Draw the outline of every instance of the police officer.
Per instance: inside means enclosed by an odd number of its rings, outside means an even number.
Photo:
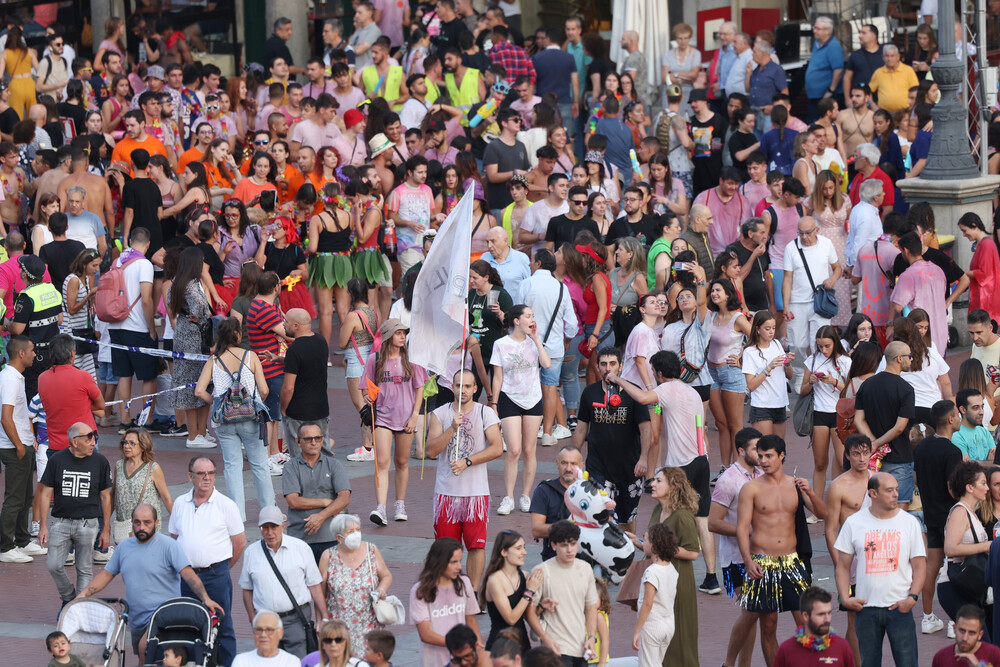
[[[19,294],[14,304],[14,318],[8,329],[13,333],[26,336],[33,342],[36,356],[34,363],[25,370],[25,393],[29,401],[37,392],[38,376],[52,365],[50,346],[52,341],[59,333],[59,327],[62,321],[62,298],[59,290],[49,282],[42,282],[46,267],[42,259],[34,255],[23,255],[17,259],[21,270],[21,276],[26,286]]]

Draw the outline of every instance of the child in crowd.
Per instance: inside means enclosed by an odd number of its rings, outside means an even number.
[[[655,667],[661,665],[675,630],[674,605],[679,574],[670,561],[678,551],[678,541],[672,530],[663,523],[655,523],[648,528],[643,545],[647,558],[652,558],[653,562],[645,571],[642,578],[637,622],[633,637],[633,648],[639,652],[639,667]]]
[[[64,633],[60,631],[56,631],[49,634],[46,638],[46,645],[48,652],[52,655],[52,659],[49,663],[48,667],[86,667],[85,662],[78,657],[70,653],[71,647],[70,641]]]
[[[754,215],[759,217],[766,208],[775,204],[781,199],[783,192],[783,187],[785,176],[781,171],[775,169],[768,172],[766,176],[766,183],[769,194],[757,203],[754,208]]]
[[[106,402],[115,401],[119,379],[112,371],[111,354],[111,348],[106,345],[100,345],[98,351],[98,374],[99,388]],[[93,321],[98,339],[102,341],[110,341],[109,326],[95,315]],[[113,407],[107,407],[104,417],[97,418],[98,426],[117,426],[122,422],[115,417],[115,411]]]
[[[598,595],[597,639],[593,656],[588,660],[588,664],[603,664],[610,660],[610,633],[609,616],[611,609],[611,600],[606,579],[599,577],[595,577],[595,583]],[[599,657],[603,654],[604,658],[603,663]]]
[[[756,313],[751,324],[751,333],[742,354],[742,366],[750,396],[749,422],[764,435],[775,434],[784,439],[787,418],[788,394],[783,366],[794,360],[794,353],[785,353],[780,343],[775,340],[776,322],[774,315],[764,309]]]
[[[395,637],[390,631],[384,630],[372,630],[365,634],[366,647],[364,659],[371,667],[391,667],[391,662],[389,662],[394,652],[395,646]]]
[[[163,662],[164,667],[185,667],[189,662],[188,653],[186,647],[180,644],[169,644],[164,647]]]

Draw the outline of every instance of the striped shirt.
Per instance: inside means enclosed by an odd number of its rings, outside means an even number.
[[[270,351],[277,355],[280,350],[279,340],[272,330],[283,323],[283,317],[278,307],[256,298],[251,303],[247,313],[247,330],[250,341],[251,350],[259,356],[266,379],[271,379],[284,373],[283,364],[267,360],[263,352]]]

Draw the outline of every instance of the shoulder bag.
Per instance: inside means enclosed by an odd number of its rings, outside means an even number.
[[[836,316],[839,308],[836,298],[835,291],[827,288],[821,284],[817,286],[813,279],[801,245],[797,239],[795,245],[802,259],[803,265],[813,293],[813,304],[814,312],[821,317],[828,318],[832,318]]]
[[[385,599],[381,599],[381,595],[377,589],[373,589],[370,593],[372,601],[373,610],[378,623],[383,626],[401,624],[405,623],[405,607],[396,595],[387,595]],[[369,567],[372,582],[376,581],[376,574],[373,562],[374,558],[372,551],[373,545],[368,544],[368,553],[366,557]]]
[[[72,334],[77,337],[93,340],[97,338],[92,318],[92,306],[90,302],[85,299],[86,322],[84,327],[72,328]],[[88,354],[92,354],[98,352],[99,346],[95,343],[78,340],[75,343],[75,350],[78,357]],[[82,284],[89,290],[89,278],[85,279],[78,277]]]
[[[293,609],[304,629],[306,642],[306,654],[319,650],[319,641],[315,624],[312,620],[307,618],[293,596],[289,587],[275,563],[268,548],[262,538],[260,543],[268,563],[281,586],[285,592],[292,604]]]
[[[878,257],[878,240],[876,239],[873,244],[875,260],[880,271],[886,279],[890,289],[894,289],[896,280],[894,276],[889,273],[882,267]]]
[[[806,437],[811,436],[813,428],[813,418],[816,387],[814,385],[812,391],[806,396],[799,395],[793,408],[793,426],[795,431],[799,436]],[[813,367],[810,372],[815,371],[815,361]]]
[[[560,289],[556,304],[542,340],[544,346],[547,342],[552,330],[555,321],[559,315],[561,303],[563,299],[563,293],[566,289],[564,284],[560,280]]]
[[[948,578],[954,589],[965,599],[981,606],[985,600],[987,589],[985,582],[985,576],[988,553],[977,553],[965,556],[961,562],[949,561],[947,568]],[[972,513],[963,505],[969,519],[969,524],[975,544],[980,543],[973,521]]]
[[[705,359],[701,365],[696,366],[688,361],[686,357],[685,344],[686,336],[691,329],[697,322],[697,315],[695,320],[685,328],[680,340],[679,351],[679,359],[681,363],[681,375],[679,379],[687,384],[692,384],[698,378],[703,367],[707,360],[708,344],[706,344],[705,353]],[[621,595],[619,591],[619,601],[621,601]]]
[[[620,341],[620,345],[624,345],[635,326],[642,320],[642,316],[639,310],[638,303],[632,305],[622,306],[618,305],[621,299],[624,295],[631,287],[635,279],[638,275],[638,272],[634,272],[627,284],[623,288],[616,303],[615,311],[611,315],[611,326],[614,333],[616,343]]]

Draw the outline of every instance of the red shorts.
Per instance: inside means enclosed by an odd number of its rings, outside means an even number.
[[[487,520],[489,508],[489,496],[459,497],[444,496],[436,494],[434,501],[434,533],[435,539],[450,537],[464,543],[467,550],[476,549],[485,549],[487,533]]]

